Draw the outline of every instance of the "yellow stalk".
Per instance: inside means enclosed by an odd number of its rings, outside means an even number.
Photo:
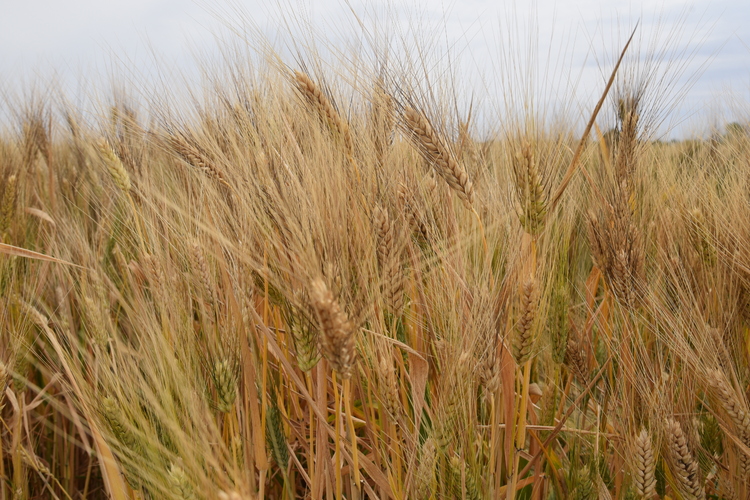
[[[315,414],[313,406],[308,403],[310,436],[309,437],[308,464],[308,472],[311,482],[315,480],[314,468],[315,468],[314,460],[315,454],[314,450],[315,442],[314,416]],[[308,393],[312,396],[314,394],[312,384],[312,379],[311,372],[307,371],[305,375]],[[311,484],[310,491],[315,491],[313,483]]]
[[[335,471],[335,490],[336,500],[341,500],[342,496],[341,456],[340,439],[341,398],[338,389],[338,384],[335,369],[332,373],[332,378],[335,403],[335,454],[336,460],[334,465]]]
[[[358,454],[357,444],[351,403],[351,393],[350,379],[344,379],[343,384],[344,402],[345,408],[351,440],[354,474],[354,481],[358,492],[360,488],[360,476]]]
[[[490,460],[488,470],[491,474],[495,470],[496,462],[496,451],[497,429],[497,423],[495,403],[495,394],[493,393],[490,397],[490,414],[491,418],[490,425],[490,449],[489,458]],[[491,489],[494,488],[494,484],[491,484]]]

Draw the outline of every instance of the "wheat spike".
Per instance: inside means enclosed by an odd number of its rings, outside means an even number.
[[[576,476],[576,484],[571,496],[573,500],[594,500],[598,498],[598,491],[594,484],[595,474],[588,465],[584,465],[580,470],[576,471],[575,478]]]
[[[552,359],[557,364],[564,363],[569,335],[568,313],[570,298],[567,283],[562,282],[553,287],[550,303],[551,307],[548,318],[548,326],[551,335],[552,353]]]
[[[520,299],[519,316],[516,327],[516,335],[513,345],[513,353],[519,366],[524,365],[531,356],[534,345],[534,322],[537,314],[538,302],[538,290],[535,278],[529,278],[523,285],[521,290]]]
[[[719,370],[714,370],[709,373],[708,378],[709,383],[713,388],[717,397],[728,414],[739,430],[750,433],[750,415],[746,407],[737,396],[723,373]]]
[[[458,498],[464,498],[464,492],[466,500],[480,500],[482,497],[475,479],[468,469],[465,472],[465,481],[462,481],[462,471],[463,467],[462,460],[456,456],[452,456],[449,462],[449,471],[454,491],[454,495]]]
[[[678,421],[668,417],[665,423],[666,437],[671,459],[673,465],[674,475],[681,488],[683,494],[688,498],[701,500],[705,499],[705,493],[701,484],[700,471],[698,463],[694,458],[689,449],[687,443],[687,439]]]
[[[389,349],[385,354],[381,355],[380,359],[377,363],[377,368],[378,380],[383,388],[382,398],[386,408],[390,415],[397,417],[400,413],[401,405],[401,401],[399,396],[398,383],[392,360]]]
[[[538,235],[543,228],[547,209],[547,191],[531,145],[525,142],[518,154],[514,156],[513,168],[519,205],[518,210],[518,217],[525,231],[532,235]]]
[[[473,185],[465,169],[455,160],[453,156],[437,135],[425,115],[408,106],[404,113],[405,124],[411,133],[413,140],[424,157],[432,164],[436,171],[457,193],[459,197],[469,205],[473,204]]]
[[[267,445],[271,452],[273,459],[284,472],[289,460],[289,455],[287,445],[287,441],[284,435],[280,411],[274,402],[268,407],[267,412],[266,437]]]
[[[86,326],[88,331],[96,344],[101,348],[105,348],[108,342],[107,330],[108,318],[99,302],[86,295],[84,298],[84,303],[86,307]]]
[[[320,323],[321,333],[319,337],[321,351],[332,366],[344,379],[351,377],[356,359],[356,343],[355,328],[322,279],[318,278],[312,281],[310,285],[310,296],[311,302]]]
[[[195,168],[202,171],[207,176],[215,179],[225,186],[230,187],[223,173],[219,167],[195,146],[190,143],[181,135],[178,134],[168,135],[167,139],[174,151],[190,165]]]
[[[719,370],[714,370],[709,373],[708,380],[721,404],[739,431],[739,438],[746,446],[750,447],[750,414],[747,409],[747,407],[737,395],[731,386],[725,375]],[[742,474],[746,476],[750,473],[750,459],[744,451],[739,451],[739,458]]]
[[[486,335],[486,350],[480,359],[479,367],[480,379],[482,383],[482,395],[486,400],[497,391],[500,383],[500,364],[498,358],[498,346],[501,341],[501,332],[498,328]]]
[[[397,234],[394,223],[389,217],[387,211],[380,207],[376,207],[373,212],[373,221],[377,237],[377,251],[382,283],[381,288],[388,311],[397,319],[403,314],[404,300],[404,274],[401,268],[401,247],[397,239]]]
[[[193,265],[195,268],[203,286],[209,304],[214,304],[214,294],[207,263],[200,246],[197,242],[193,242],[191,246],[193,261]]]
[[[655,467],[655,458],[651,440],[646,428],[642,428],[639,434],[635,439],[633,447],[633,455],[632,472],[634,484],[638,495],[645,499],[653,498],[656,492]]]
[[[566,355],[565,359],[575,377],[578,378],[579,382],[584,385],[588,383],[588,371],[585,357],[577,340],[570,338],[567,344]]]
[[[229,360],[224,359],[215,364],[213,372],[213,377],[217,394],[217,409],[223,413],[228,413],[234,404],[237,396],[237,377],[233,368]]]
[[[299,71],[295,71],[294,78],[297,87],[314,109],[318,111],[329,125],[338,135],[342,141],[349,157],[353,159],[353,143],[348,124],[339,114],[331,102],[318,86],[312,81],[308,75]]]
[[[9,377],[9,372],[6,364],[1,360],[0,361],[0,387],[2,387],[4,393],[5,386],[7,381]]]
[[[430,239],[431,231],[420,211],[417,209],[413,194],[410,192],[408,187],[403,184],[399,184],[397,192],[399,208],[405,212],[408,222],[413,234],[418,238],[429,243]]]
[[[434,484],[436,467],[438,456],[436,443],[434,438],[430,437],[425,440],[421,448],[419,461],[417,467],[414,478],[414,486],[415,498],[422,499],[428,499],[432,497],[435,489]]]
[[[120,450],[126,450],[136,455],[140,455],[143,451],[138,441],[126,423],[126,417],[119,404],[112,396],[107,396],[102,399],[101,406],[101,411],[104,418],[118,445]],[[129,462],[124,462],[123,467],[127,481],[135,489],[140,488],[140,478],[138,472],[131,467]]]
[[[17,194],[17,175],[10,175],[7,179],[3,193],[2,202],[0,206],[0,238],[3,238],[6,232],[10,227],[14,216]]]
[[[126,193],[130,191],[131,186],[130,177],[124,166],[107,141],[103,138],[99,141],[98,146],[99,150],[105,160],[105,164],[113,180],[120,190]]]
[[[613,294],[620,303],[629,307],[634,307],[639,303],[641,296],[644,261],[644,252],[640,232],[632,222],[632,217],[625,197],[624,186],[616,195],[616,200],[614,204],[607,207],[607,217],[602,224],[593,212],[589,214],[588,223],[588,237],[593,259],[597,267],[602,271]]]
[[[183,469],[178,465],[173,463],[169,465],[168,474],[168,480],[174,494],[179,500],[196,500],[197,498],[189,477]]]

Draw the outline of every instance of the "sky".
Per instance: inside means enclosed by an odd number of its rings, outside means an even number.
[[[451,2],[407,0],[306,0],[302,1],[222,0],[215,1],[159,0],[0,0],[0,92],[21,93],[53,76],[74,96],[92,82],[101,86],[122,67],[144,74],[159,61],[167,61],[174,69],[189,74],[196,69],[196,52],[209,52],[217,46],[217,37],[238,36],[229,28],[250,24],[276,41],[300,30],[290,19],[309,19],[322,36],[335,45],[356,39],[356,19],[388,26],[404,34],[416,29],[434,34],[436,43],[451,46],[456,53],[461,76],[476,75],[486,93],[499,93],[519,77],[509,74],[508,53],[515,51],[516,67],[528,65],[528,58],[545,60],[554,70],[547,70],[548,94],[565,94],[554,86],[570,79],[577,81],[578,97],[596,94],[612,64],[613,58],[638,20],[642,51],[647,52],[651,41],[670,47],[673,64],[659,75],[671,84],[672,99],[664,98],[659,105],[669,109],[667,135],[687,134],[722,121],[750,120],[750,10],[746,0],[648,1],[538,0],[532,3],[491,0],[458,0]],[[529,56],[526,27],[534,20],[536,37],[540,40],[538,51]]]

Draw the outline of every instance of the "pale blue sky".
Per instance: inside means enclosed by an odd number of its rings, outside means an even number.
[[[590,47],[616,47],[625,37],[624,32],[639,18],[643,37],[650,39],[657,23],[662,22],[661,37],[665,38],[676,23],[683,18],[682,38],[672,41],[675,48],[686,47],[695,52],[685,72],[689,75],[708,62],[700,79],[692,87],[680,108],[681,114],[692,114],[691,125],[700,128],[700,120],[717,119],[720,110],[727,110],[726,101],[736,97],[740,104],[724,113],[747,119],[750,113],[750,9],[747,0],[702,0],[689,3],[668,0],[660,2],[539,0],[534,9],[526,2],[503,2],[495,0],[459,0],[452,2],[420,2],[418,8],[413,0],[373,1],[350,0],[349,4],[338,0],[317,0],[273,2],[258,0],[235,0],[207,2],[170,0],[0,0],[0,88],[17,92],[34,80],[43,80],[55,73],[72,94],[82,80],[93,81],[112,73],[113,61],[142,70],[153,63],[152,51],[181,70],[191,72],[194,65],[192,48],[208,50],[216,44],[214,35],[227,30],[210,11],[220,9],[231,23],[234,19],[234,6],[238,6],[264,31],[270,34],[279,31],[280,13],[307,13],[327,33],[345,38],[353,23],[350,8],[362,16],[390,9],[391,17],[402,28],[417,16],[423,29],[436,29],[447,43],[458,41],[462,56],[489,74],[496,72],[498,49],[510,36],[506,31],[510,12],[522,19],[537,17],[540,38],[547,39],[553,30],[563,39],[575,39],[575,45],[567,51],[574,74],[582,73],[581,88],[595,89],[602,78],[597,60],[590,55]]]

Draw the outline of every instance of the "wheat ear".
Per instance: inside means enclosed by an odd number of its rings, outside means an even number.
[[[678,421],[668,417],[665,423],[666,424],[667,442],[674,470],[674,475],[682,491],[686,498],[704,500],[705,498],[705,493],[701,484],[700,473],[698,462],[694,458],[689,449],[687,443],[687,439]]]
[[[322,279],[315,279],[310,286],[310,297],[312,305],[319,319],[321,330],[319,337],[321,351],[333,368],[346,380],[351,377],[356,359],[356,339],[354,326],[340,306]]]
[[[720,370],[715,370],[709,373],[708,380],[721,404],[737,428],[740,439],[746,446],[750,447],[750,414],[746,406],[733,389],[726,377]],[[746,476],[750,473],[750,459],[745,452],[740,451],[739,460],[742,473]]]
[[[646,429],[642,428],[639,434],[635,439],[633,446],[633,458],[632,471],[634,484],[636,491],[641,498],[648,499],[653,498],[656,492],[655,467],[655,458],[651,439]]]
[[[382,288],[383,297],[390,313],[397,319],[402,315],[404,306],[404,277],[401,267],[401,249],[394,223],[388,216],[388,212],[380,207],[376,207],[373,214],[373,221],[377,237],[377,248],[378,262],[381,270]]]
[[[404,113],[404,119],[407,127],[411,133],[412,139],[424,157],[432,164],[436,171],[457,193],[459,197],[469,205],[473,203],[473,185],[466,171],[455,159],[433,128],[425,115],[408,106]]]
[[[176,134],[167,136],[168,142],[175,152],[181,157],[190,165],[195,168],[202,171],[207,176],[215,179],[222,184],[231,188],[226,179],[223,173],[215,163],[211,160],[196,147],[190,143],[181,135]]]
[[[15,209],[17,193],[17,175],[10,175],[6,182],[0,207],[0,238],[3,238],[6,232],[11,226]]]
[[[318,85],[313,82],[308,75],[299,71],[295,71],[294,77],[296,86],[313,108],[318,111],[325,120],[341,139],[345,148],[348,159],[353,162],[354,158],[354,148],[349,126],[347,122],[342,118],[331,102]]]

